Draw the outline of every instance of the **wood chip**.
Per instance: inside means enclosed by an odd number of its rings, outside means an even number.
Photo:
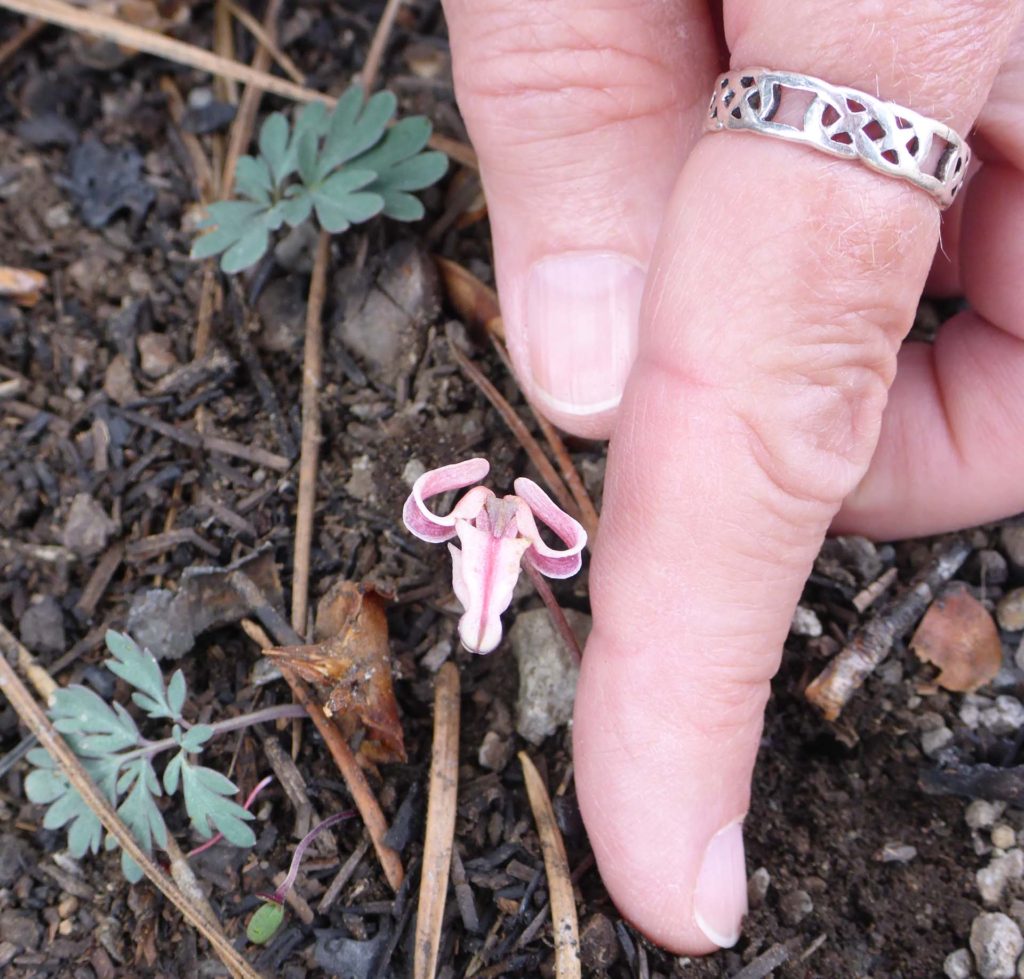
[[[930,606],[911,640],[911,649],[920,660],[936,665],[941,670],[935,681],[944,689],[956,692],[972,692],[994,678],[1002,664],[1002,647],[997,628],[992,616],[963,583],[955,582]]]

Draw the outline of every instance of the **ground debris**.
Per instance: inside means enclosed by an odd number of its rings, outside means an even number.
[[[953,582],[928,608],[911,641],[911,648],[920,660],[936,665],[940,671],[936,681],[944,689],[957,692],[972,692],[995,677],[1002,664],[1002,648],[997,629],[991,615],[962,582]]]
[[[155,199],[155,192],[142,175],[143,159],[133,147],[111,148],[93,138],[88,138],[70,154],[70,176],[61,181],[75,202],[86,225],[91,228],[103,228],[122,210],[130,210],[137,221],[142,221]]]
[[[209,629],[237,621],[253,611],[228,580],[233,571],[242,570],[259,585],[260,590],[278,606],[282,601],[281,587],[272,553],[263,550],[226,567],[193,566],[182,573],[178,590],[152,589],[137,593],[128,612],[127,628],[137,642],[158,658],[178,658],[192,649],[198,636]]]

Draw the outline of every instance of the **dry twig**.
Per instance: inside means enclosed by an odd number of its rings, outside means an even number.
[[[292,589],[292,628],[301,635],[306,634],[311,549],[316,498],[316,484],[321,434],[319,395],[322,371],[322,313],[326,291],[327,270],[330,256],[330,235],[321,230],[318,240],[309,290],[306,314],[302,393],[302,427]]]
[[[233,975],[247,979],[259,979],[258,975],[233,947],[221,929],[193,905],[177,885],[167,877],[141,848],[109,802],[82,767],[77,757],[60,735],[8,662],[6,656],[0,656],[0,686],[22,721],[50,754],[89,808],[96,814],[102,824],[157,888],[207,940],[216,954]],[[20,645],[4,626],[0,623],[0,649],[17,650]]]
[[[808,686],[805,692],[807,699],[821,710],[827,720],[835,721],[848,701],[871,673],[887,656],[894,642],[905,634],[927,609],[943,585],[950,580],[972,551],[971,545],[960,539],[955,539],[944,547],[930,564],[917,575],[909,588],[889,601],[876,615],[857,631],[852,639]]]
[[[261,47],[265,49],[282,70],[297,84],[301,85],[305,84],[305,76],[290,57],[277,45],[276,40],[266,28],[262,25],[247,11],[231,0],[226,0],[226,7],[237,20],[255,37]]]
[[[347,742],[339,729],[315,700],[308,687],[291,671],[283,669],[282,674],[290,686],[295,700],[304,707],[323,738],[351,793],[353,800],[366,826],[386,877],[393,890],[397,891],[405,877],[399,854],[384,841],[388,827],[383,813]],[[231,572],[229,580],[250,606],[261,623],[282,646],[302,644],[302,639],[270,604],[266,597],[249,576],[239,571]]]
[[[547,791],[535,766],[525,752],[520,752],[518,756],[523,770],[525,786],[538,831],[546,870],[552,919],[552,928],[555,947],[555,979],[581,979],[578,924],[571,877],[563,841]]]
[[[413,975],[414,979],[434,979],[436,970],[451,863],[457,805],[458,775],[458,752],[460,717],[460,687],[458,669],[453,662],[447,662],[439,669],[435,687],[434,724],[427,818],[416,927]]]
[[[360,79],[364,92],[368,94],[374,89],[385,49],[392,32],[397,14],[404,0],[387,0],[376,30],[370,44]]]

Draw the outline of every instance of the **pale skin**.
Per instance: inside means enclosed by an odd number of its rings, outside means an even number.
[[[585,653],[574,726],[576,784],[603,880],[623,914],[657,942],[678,953],[702,953],[736,940],[746,903],[741,831],[766,700],[795,603],[826,531],[904,538],[999,518],[1024,509],[1024,42],[1020,2],[984,0],[733,0],[713,10],[702,0],[446,0],[458,100],[479,156],[492,222],[498,282],[511,349],[525,390],[565,430],[611,439],[602,519],[590,576],[595,627]],[[983,164],[945,219],[925,192],[810,149],[744,133],[700,134],[714,75],[730,64],[801,72],[891,99],[967,133]],[[965,294],[972,308],[945,324],[935,346],[901,345],[931,270],[931,288]]]

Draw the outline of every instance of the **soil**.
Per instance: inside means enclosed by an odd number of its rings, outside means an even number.
[[[213,89],[207,76],[46,29],[0,65],[0,264],[44,272],[49,285],[34,306],[0,298],[0,618],[61,682],[122,694],[98,666],[106,628],[123,628],[133,599],[152,587],[176,589],[190,566],[222,566],[265,548],[275,556],[286,595],[291,585],[308,240],[244,278],[212,319],[212,356],[190,374],[175,373],[192,361],[203,272],[188,256],[197,216],[195,175],[160,81],[169,78],[192,107],[206,154],[221,153],[231,110],[198,112]],[[478,912],[480,929],[473,933],[449,898],[439,975],[464,976],[478,953],[477,976],[550,976],[554,958],[547,924],[518,941],[546,902],[542,858],[514,750],[530,750],[557,799],[560,824],[577,878],[585,976],[935,977],[949,952],[962,947],[983,904],[974,881],[992,846],[964,820],[965,800],[923,792],[921,731],[946,723],[959,762],[1014,764],[1020,743],[973,729],[959,718],[962,697],[942,692],[901,642],[832,726],[802,696],[805,686],[862,621],[850,598],[890,565],[902,588],[942,541],[874,547],[866,542],[828,543],[804,596],[825,634],[791,636],[768,711],[747,834],[754,905],[739,946],[700,961],[674,957],[648,944],[617,915],[593,866],[571,788],[570,736],[564,727],[536,749],[514,734],[517,665],[506,650],[485,658],[454,652],[463,676],[460,787],[456,841]],[[334,241],[325,322],[324,423],[311,580],[315,599],[340,579],[371,582],[397,598],[388,608],[394,673],[409,762],[370,767],[371,784],[389,819],[407,825],[401,856],[415,885],[431,736],[432,668],[453,641],[455,617],[444,551],[412,542],[397,519],[412,474],[474,453],[490,458],[496,487],[529,470],[524,452],[451,355],[444,326],[457,318],[432,273],[429,253],[441,253],[491,281],[487,224],[446,217],[457,192],[452,178],[424,195],[429,216],[414,226],[376,221]],[[22,727],[5,701],[0,713],[0,970],[9,977],[213,976],[224,972],[209,950],[150,885],[126,885],[115,853],[74,861],[23,794]],[[294,916],[270,946],[245,952],[263,974],[319,977],[329,942],[399,933],[372,975],[410,975],[412,945],[407,891],[394,900],[370,848],[331,909],[306,926]],[[229,935],[244,947],[244,923],[295,847],[295,812],[276,785],[257,801],[258,841],[253,853],[219,846],[196,858],[196,870]],[[436,2],[405,6],[384,60],[382,82],[399,95],[403,113],[427,113],[440,133],[464,140],[452,95],[443,22]],[[336,92],[361,64],[381,10],[377,4],[348,13],[334,0],[288,3],[281,41],[313,87]],[[205,631],[181,661],[196,713],[215,719],[289,699],[285,684],[252,681],[260,651],[236,623]],[[988,607],[1024,578],[997,526],[970,532],[976,551],[958,575]],[[295,747],[308,796],[322,816],[349,807],[348,793],[315,732],[307,725]],[[246,792],[268,772],[263,739],[251,729],[208,753]],[[297,890],[313,906],[365,833],[356,819],[336,831],[337,853],[315,852]],[[486,345],[456,323],[459,340],[531,425],[516,384]],[[570,442],[574,460],[599,501],[603,446]],[[1024,678],[1013,657],[1017,637],[1003,632],[1007,662],[990,692],[1019,696]],[[197,2],[179,36],[211,46],[211,5]],[[241,447],[230,455],[182,438],[202,415],[204,429]],[[556,590],[564,605],[587,611],[586,574]],[[500,747],[497,771],[480,765],[480,747],[489,731]],[[165,818],[183,846],[191,844],[184,814],[169,808]],[[0,44],[22,28],[18,18],[1,15]],[[538,601],[521,590],[506,621]],[[291,751],[291,727],[263,732]],[[1010,808],[1001,820],[1024,831],[1024,811]],[[251,59],[251,40],[239,31],[236,57]],[[1014,915],[1012,886],[997,906]],[[263,112],[287,104],[266,97]]]

